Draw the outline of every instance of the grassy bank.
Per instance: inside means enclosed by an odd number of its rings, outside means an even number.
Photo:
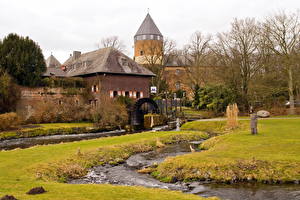
[[[47,124],[40,124],[28,125],[16,130],[10,131],[6,131],[0,132],[0,140],[13,139],[20,138],[24,138],[40,136],[58,135],[69,134],[77,134],[93,132],[98,132],[102,130],[102,129],[95,127],[94,127],[93,123],[51,123]]]
[[[235,131],[209,139],[202,144],[202,148],[207,149],[206,151],[170,158],[161,164],[159,166],[154,174],[159,178],[168,181],[176,179],[179,180],[213,180],[219,182],[253,181],[267,183],[275,183],[292,182],[300,180],[300,119],[272,119],[268,120],[259,120],[259,135],[250,135],[249,130],[239,130]],[[217,125],[214,127],[222,127],[222,122],[194,122],[185,126],[186,130],[189,127],[194,129],[198,126],[200,130],[206,127],[212,128],[214,123]]]
[[[181,130],[188,131],[200,131],[208,133],[208,134],[219,135],[231,132],[226,125],[227,121],[223,120],[225,121],[196,121],[185,123],[181,128]],[[249,122],[245,121],[240,121],[239,123],[239,127],[236,128],[235,132],[240,131],[247,130]]]
[[[75,176],[77,173],[73,171],[76,168],[85,170],[89,166],[106,162],[118,162],[127,157],[131,153],[148,150],[154,148],[157,138],[160,142],[167,143],[182,140],[202,138],[208,135],[198,132],[192,132],[188,133],[184,132],[153,132],[149,133],[143,133],[90,140],[68,143],[43,146],[38,146],[26,149],[18,149],[10,151],[0,151],[0,197],[7,194],[12,194],[18,199],[27,200],[25,199],[65,200],[69,199],[76,200],[94,199],[109,200],[114,199],[127,200],[145,200],[143,199],[154,200],[175,199],[182,200],[200,200],[204,198],[193,195],[184,194],[180,192],[170,191],[159,189],[150,189],[139,187],[133,187],[106,185],[71,185],[57,182],[56,180],[62,181],[71,174]],[[48,192],[41,195],[30,196],[25,194],[30,188],[42,185]]]
[[[182,107],[182,110],[186,118],[195,119],[205,119],[214,118],[216,114],[211,111],[197,110],[190,107]]]

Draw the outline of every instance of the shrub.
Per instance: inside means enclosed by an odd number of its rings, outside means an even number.
[[[27,119],[26,122],[31,123],[44,123],[65,122],[76,122],[88,120],[90,119],[90,106],[88,105],[84,105],[74,102],[76,101],[72,98],[65,98],[61,100],[62,104],[60,105],[51,100],[43,102],[40,102],[36,104],[34,110],[34,114]]]
[[[236,95],[235,94],[232,90],[221,85],[216,85],[218,86],[207,86],[202,88],[198,88],[195,92],[194,100],[193,105],[196,109],[204,109],[213,111],[216,113],[224,112],[225,111],[228,104],[234,103],[236,99]]]
[[[164,122],[164,120],[162,116],[157,114],[146,114],[148,115],[144,115],[144,128],[148,129],[153,127],[155,126],[162,125]]]
[[[55,77],[48,77],[43,79],[42,78],[41,86],[55,88],[59,87],[64,88],[84,88],[85,86],[84,80],[82,78],[76,77],[61,78]]]
[[[112,128],[124,126],[128,123],[128,115],[126,107],[124,104],[122,104],[115,100],[103,97],[100,101],[100,103],[92,112],[92,119],[95,124],[97,127],[106,128]]]
[[[12,113],[8,113],[2,114],[0,116],[0,130],[6,130],[17,127],[20,123],[20,121],[16,113],[14,113],[10,112]]]

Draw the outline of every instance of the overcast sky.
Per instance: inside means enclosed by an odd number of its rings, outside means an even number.
[[[53,52],[60,62],[64,62],[75,49],[84,52],[96,50],[96,44],[103,38],[114,35],[118,36],[125,44],[127,48],[127,55],[132,56],[133,52],[133,37],[145,17],[147,13],[147,8],[150,8],[150,13],[156,24],[164,36],[175,40],[179,47],[188,42],[190,35],[197,30],[206,33],[216,34],[218,32],[226,31],[230,28],[230,24],[235,17],[239,18],[254,17],[258,19],[262,19],[271,14],[283,10],[287,12],[296,12],[300,7],[300,0],[188,0],[77,0],[52,0],[48,1],[42,0],[0,0],[0,37],[1,39],[11,32],[24,36],[28,36],[40,45],[46,59]]]

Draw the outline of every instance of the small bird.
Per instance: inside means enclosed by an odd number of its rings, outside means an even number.
[[[190,147],[191,152],[196,152],[196,151],[190,144],[189,148]]]

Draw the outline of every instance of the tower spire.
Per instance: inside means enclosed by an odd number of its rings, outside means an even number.
[[[145,18],[139,28],[134,37],[134,47],[135,51],[134,56],[136,62],[140,64],[146,64],[147,62],[147,57],[156,55],[160,56],[163,44],[163,36],[150,15],[149,12],[150,9],[148,7],[148,12]]]

